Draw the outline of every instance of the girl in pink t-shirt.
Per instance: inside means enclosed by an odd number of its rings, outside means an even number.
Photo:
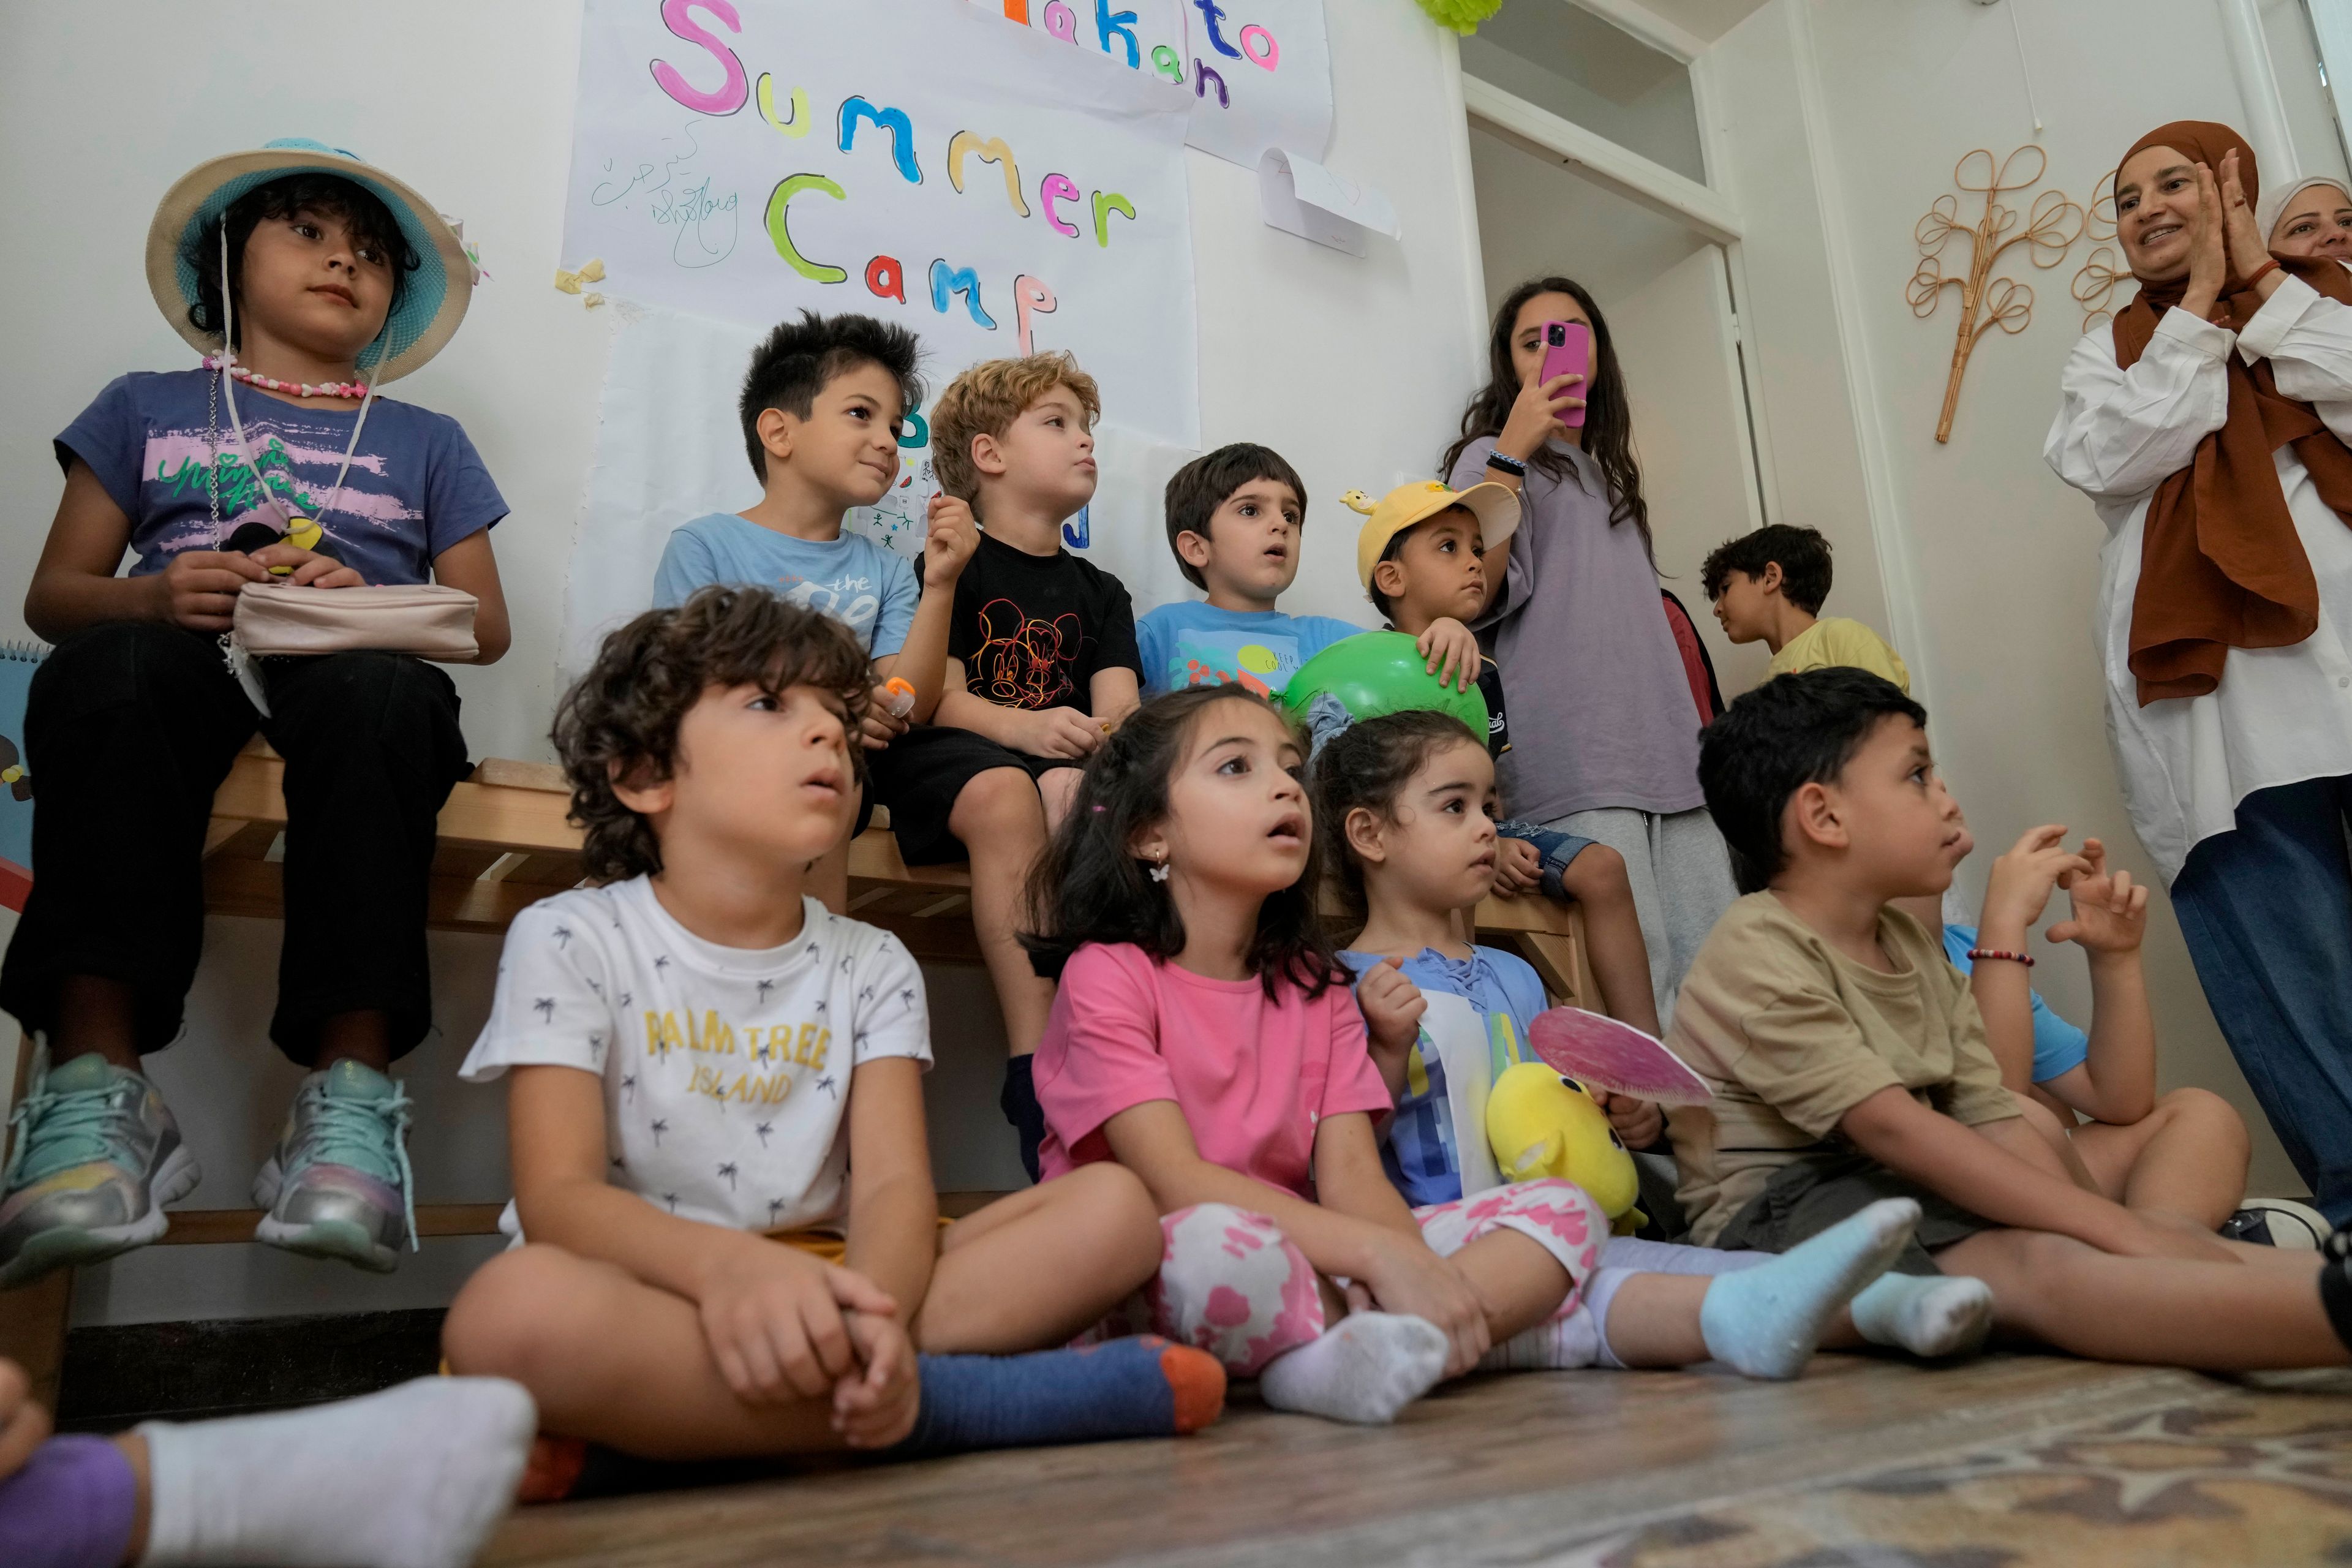
[[[1048,1177],[1090,1161],[1117,1160],[1144,1180],[1164,1216],[1162,1268],[1125,1315],[1131,1326],[1209,1350],[1235,1375],[1256,1375],[1269,1405],[1348,1421],[1385,1423],[1442,1378],[1487,1367],[1582,1364],[1558,1346],[1609,1226],[1587,1194],[1563,1180],[1522,1183],[1420,1210],[1409,1209],[1383,1173],[1373,1130],[1392,1102],[1367,1048],[1364,1023],[1315,910],[1321,877],[1297,739],[1275,708],[1226,685],[1173,692],[1138,710],[1092,758],[1070,813],[1034,876],[1033,956],[1061,984],[1035,1062]],[[1757,1375],[1795,1375],[1831,1315],[1906,1238],[1916,1209],[1823,1236],[1831,1246],[1748,1272],[1754,1287],[1664,1275],[1651,1279],[1634,1364],[1679,1366],[1719,1356]]]

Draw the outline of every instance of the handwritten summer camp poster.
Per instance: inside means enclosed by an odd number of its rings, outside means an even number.
[[[1167,553],[1157,523],[1160,487],[1198,442],[1195,317],[1184,142],[1195,100],[1186,85],[1129,61],[1115,28],[1111,51],[1060,37],[1043,11],[1008,18],[1003,0],[587,0],[563,259],[570,268],[600,258],[619,320],[568,580],[559,668],[583,669],[603,633],[648,605],[655,567],[671,531],[698,516],[742,510],[760,500],[733,406],[751,349],[770,326],[802,310],[867,312],[917,331],[931,395],[966,364],[1031,350],[1069,349],[1102,385],[1101,485],[1094,506],[1065,526],[1065,541],[1150,594]],[[908,558],[919,553],[931,481],[926,412],[916,408],[901,438],[902,476],[879,506],[853,512],[848,525]],[[1128,0],[1181,37],[1173,0]]]
[[[934,384],[976,360],[1067,348],[1102,384],[1107,406],[1129,427],[1189,446],[1197,434],[1193,289],[1183,145],[1194,97],[1167,78],[963,0],[588,0],[564,235],[567,264],[602,258],[607,294],[643,304],[761,328],[799,309],[865,311],[917,330],[929,348]]]

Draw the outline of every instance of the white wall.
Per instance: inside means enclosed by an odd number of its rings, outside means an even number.
[[[13,373],[0,379],[0,447],[13,514],[0,542],[0,637],[20,634],[19,604],[58,492],[50,440],[111,375],[194,362],[149,300],[141,261],[147,224],[165,186],[202,157],[289,134],[311,135],[378,160],[466,221],[490,273],[454,344],[399,393],[462,419],[514,510],[494,536],[515,619],[514,650],[495,668],[457,671],[474,755],[543,756],[566,564],[593,436],[611,319],[555,290],[579,16],[570,0],[412,0],[395,9],[261,0],[229,10],[149,0],[102,4],[0,7],[0,268],[12,280],[0,313]],[[1405,0],[1349,0],[1328,8],[1338,110],[1329,164],[1378,184],[1397,203],[1405,238],[1359,260],[1265,226],[1252,173],[1191,153],[1204,442],[1264,439],[1298,464],[1314,497],[1297,608],[1365,619],[1343,489],[1382,489],[1433,465],[1473,383],[1481,300],[1453,43]],[[296,1079],[265,1040],[278,927],[215,919],[185,1038],[153,1065],[208,1173],[192,1206],[240,1206]],[[484,1244],[440,1241],[388,1282],[247,1247],[158,1248],[82,1276],[79,1321],[290,1312],[444,1301]],[[446,934],[434,939],[438,1031],[405,1067],[421,1112],[414,1144],[424,1201],[483,1201],[506,1195],[499,1094],[459,1087],[450,1075],[487,1010],[495,944]],[[929,1087],[942,1186],[1013,1185],[1018,1171],[994,1104],[1002,1042],[985,980],[973,969],[929,972],[941,1064]]]
[[[1990,858],[2032,824],[2053,820],[2105,839],[2136,876],[2155,879],[2127,823],[2104,733],[2103,684],[2090,629],[2101,530],[2088,502],[2055,479],[2039,455],[2057,399],[2058,372],[2081,327],[2067,283],[2090,247],[2079,243],[2058,268],[2037,272],[2012,250],[2003,268],[2036,290],[2035,320],[2021,336],[1990,336],[1976,348],[1948,446],[1933,440],[1957,320],[1949,292],[1933,318],[1915,320],[1904,294],[1917,257],[1911,229],[1970,148],[2006,152],[2033,138],[2006,5],[1887,5],[1883,0],[1775,0],[1727,34],[1708,59],[1724,93],[1758,328],[1789,521],[1812,521],[1797,497],[1819,486],[1848,530],[1859,508],[1906,567],[1886,572],[1901,649],[1928,679],[1937,752],[1982,846],[1961,877],[1978,893]],[[2172,118],[2249,121],[2230,68],[2221,0],[2068,0],[2023,14],[2050,163],[2046,182],[2082,200],[2139,133]],[[2161,896],[2147,950],[2167,1085],[2199,1083],[2231,1095],[2256,1131],[2255,1190],[2296,1189],[2214,1026]],[[2063,1012],[2086,1022],[2089,993],[2079,954],[2045,948],[2037,983]],[[1836,384],[1861,376],[1874,389],[1874,414],[1854,422]],[[1791,455],[1816,439],[1835,449],[1820,467]],[[1818,232],[1828,248],[1807,264],[1803,234]],[[1846,538],[1833,607],[1846,607]]]

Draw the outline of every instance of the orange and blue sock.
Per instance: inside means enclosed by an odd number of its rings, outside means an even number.
[[[1009,1356],[920,1355],[920,1402],[914,1431],[892,1451],[901,1456],[1187,1434],[1211,1424],[1223,1409],[1225,1372],[1208,1353],[1147,1334],[1085,1347]]]

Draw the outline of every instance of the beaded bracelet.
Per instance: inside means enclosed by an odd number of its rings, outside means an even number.
[[[1489,454],[1486,465],[1524,479],[1528,473],[1527,462],[1495,450]]]
[[[1975,948],[1969,950],[1966,955],[1972,963],[1983,960],[1997,960],[2019,963],[2030,969],[2035,965],[2036,960],[2031,955],[2025,952],[2002,950]]]

